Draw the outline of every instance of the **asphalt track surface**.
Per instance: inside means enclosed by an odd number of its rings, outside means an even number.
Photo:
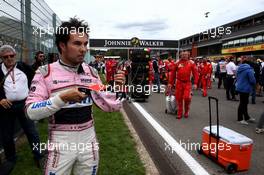
[[[178,143],[185,143],[187,152],[210,174],[221,175],[226,173],[223,168],[212,161],[205,156],[197,153],[196,147],[192,147],[190,143],[201,143],[202,131],[205,126],[208,126],[209,115],[208,98],[201,97],[202,91],[194,91],[191,107],[190,116],[188,119],[183,118],[180,120],[176,119],[176,115],[169,114],[165,114],[165,98],[164,94],[153,93],[146,102],[139,103],[139,105],[145,109]],[[167,143],[153,127],[143,116],[138,110],[133,103],[128,103],[128,102],[123,105],[125,110],[139,136],[152,158],[160,173],[165,175],[176,174],[194,174],[189,167],[182,159],[178,155],[174,150],[169,148]],[[264,134],[255,134],[256,123],[251,123],[247,126],[237,123],[237,110],[239,102],[237,101],[227,101],[225,97],[225,89],[217,89],[214,84],[213,89],[209,90],[208,94],[219,99],[219,108],[220,124],[226,127],[236,131],[250,138],[254,141],[253,146],[253,150],[251,160],[251,168],[247,171],[235,173],[240,175],[256,175],[264,174]],[[250,116],[255,118],[257,122],[264,109],[263,106],[264,97],[257,97],[256,104],[249,104],[248,109]],[[213,109],[213,115],[214,113],[214,107]],[[190,147],[188,148],[188,143]]]

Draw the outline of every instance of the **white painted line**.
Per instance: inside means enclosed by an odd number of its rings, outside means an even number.
[[[142,106],[135,102],[133,102],[133,104],[141,113],[152,126],[160,135],[168,144],[171,148],[175,149],[173,151],[178,154],[178,155],[185,163],[191,170],[195,175],[209,175],[209,173],[192,157],[176,140],[150,115]]]

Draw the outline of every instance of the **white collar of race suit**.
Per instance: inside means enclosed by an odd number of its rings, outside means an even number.
[[[60,59],[59,60],[59,64],[63,66],[65,69],[78,73],[78,74],[83,73],[84,73],[84,71],[82,65],[80,64],[76,66],[72,66],[65,63]]]

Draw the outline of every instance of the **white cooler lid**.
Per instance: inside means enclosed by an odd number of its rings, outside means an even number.
[[[237,132],[220,125],[219,126],[219,133],[220,139],[222,139],[231,144],[241,145],[242,144],[252,144],[253,142],[253,140]],[[212,125],[212,133],[216,135],[217,131],[217,127],[216,125]],[[203,131],[207,132],[209,135],[210,129],[210,127],[208,126],[203,128]]]

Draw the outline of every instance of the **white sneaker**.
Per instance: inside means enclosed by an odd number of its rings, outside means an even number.
[[[249,117],[251,118],[247,120],[247,122],[251,122],[251,123],[255,122],[255,118]]]
[[[238,121],[239,123],[244,125],[248,125],[248,122],[244,120],[240,120],[242,121]]]
[[[256,133],[259,134],[264,132],[264,128],[256,128]]]

